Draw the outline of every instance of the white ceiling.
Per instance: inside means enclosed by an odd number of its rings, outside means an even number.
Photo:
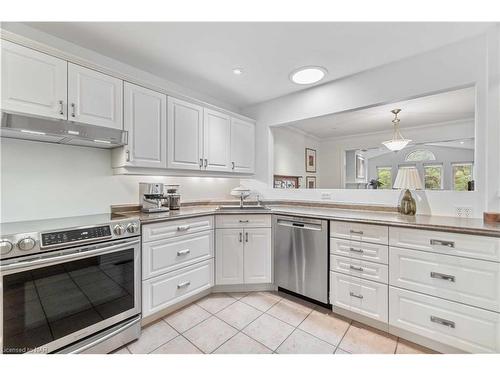
[[[337,113],[299,121],[285,125],[322,139],[331,137],[346,136],[384,131],[392,131],[394,115],[390,111],[398,107],[402,110],[399,115],[402,132],[404,137],[404,129],[432,124],[469,119],[474,119],[475,111],[475,88],[471,87],[437,94],[378,106],[341,113]]]
[[[243,107],[301,90],[306,87],[292,84],[288,78],[289,73],[297,67],[308,65],[322,65],[330,72],[324,81],[329,81],[440,47],[482,32],[492,24],[467,22],[461,23],[444,22],[438,23],[356,23],[352,22],[310,23],[213,23],[77,22],[48,22],[44,23],[30,22],[30,26],[113,58],[239,107]],[[235,66],[245,70],[242,76],[233,75],[232,70]]]

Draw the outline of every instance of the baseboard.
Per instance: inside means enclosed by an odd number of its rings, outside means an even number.
[[[234,285],[217,285],[212,288],[212,292],[246,292],[269,291],[276,291],[277,287],[273,284],[266,283],[264,284],[248,284],[238,285],[240,284]]]
[[[415,343],[431,349],[440,353],[447,354],[462,354],[467,352],[461,350],[450,346],[416,334],[393,326],[389,326],[389,333]]]
[[[389,324],[384,322],[379,321],[351,311],[344,309],[339,307],[333,306],[332,311],[338,314],[369,326],[385,332],[389,333]]]

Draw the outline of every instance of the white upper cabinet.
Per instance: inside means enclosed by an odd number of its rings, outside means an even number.
[[[70,63],[68,65],[68,119],[84,123],[118,129],[123,129],[122,115],[123,109],[123,81],[105,74]]]
[[[233,172],[248,173],[254,173],[255,169],[254,165],[255,163],[255,124],[231,117],[230,157],[231,165],[231,169]]]
[[[2,40],[1,80],[2,102],[2,109],[4,110],[60,119],[67,119],[67,62],[49,55],[6,41]]]
[[[227,172],[231,171],[230,160],[230,117],[220,112],[208,109],[204,109],[204,145],[203,149],[204,159],[204,169],[215,171],[223,171]]]
[[[122,154],[122,161],[119,166],[128,166],[158,168],[167,168],[167,152],[166,148],[167,138],[167,98],[165,94],[160,93],[126,82],[124,84],[124,130],[128,131],[128,145],[121,149],[116,151]]]
[[[168,96],[168,167],[178,169],[193,169],[200,170],[203,166],[203,107],[181,100]]]

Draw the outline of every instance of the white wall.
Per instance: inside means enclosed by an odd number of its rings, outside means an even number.
[[[474,84],[477,90],[476,103],[477,181],[478,192],[423,192],[422,199],[417,202],[419,213],[442,215],[454,215],[456,205],[474,207],[474,216],[481,217],[484,210],[500,210],[499,190],[500,186],[499,117],[498,105],[499,89],[498,77],[500,73],[498,52],[500,35],[500,28],[496,25],[485,34],[423,54],[279,98],[245,109],[244,113],[258,120],[257,133],[257,173],[255,181],[246,181],[248,185],[259,186],[264,197],[292,197],[297,192],[278,192],[270,188],[273,160],[270,126],[333,113],[402,100]],[[340,202],[397,204],[398,196],[395,192],[368,192],[349,190],[331,190],[332,200]],[[314,200],[321,200],[321,189],[315,193],[311,192],[304,193],[304,197]]]
[[[139,202],[139,182],[160,182],[181,184],[180,191],[183,201],[188,200],[231,198],[229,191],[240,184],[238,178],[136,176],[113,175],[111,165],[111,151],[109,150],[0,138],[0,164],[1,170],[0,193],[0,222],[41,219],[109,212],[112,204],[131,204]]]
[[[273,129],[274,149],[274,174],[279,175],[302,176],[300,187],[306,187],[306,176],[313,176],[317,177],[316,184],[320,187],[320,175],[321,166],[318,162],[320,153],[321,153],[319,140],[294,129],[283,127],[276,127]],[[316,173],[306,173],[305,166],[305,148],[310,148],[316,150],[317,160]]]

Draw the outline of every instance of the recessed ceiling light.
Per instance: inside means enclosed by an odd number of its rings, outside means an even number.
[[[297,84],[303,85],[312,84],[320,81],[324,78],[328,71],[324,68],[319,66],[306,66],[297,69],[293,71],[290,75],[290,80]]]
[[[232,70],[233,74],[238,75],[239,75],[243,74],[243,70],[240,68],[235,68]]]

